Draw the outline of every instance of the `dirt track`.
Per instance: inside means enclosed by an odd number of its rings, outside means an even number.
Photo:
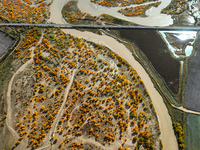
[[[134,58],[131,53],[124,45],[120,43],[116,40],[115,39],[108,36],[104,35],[101,36],[90,32],[81,32],[74,29],[63,29],[63,33],[64,32],[68,34],[71,34],[76,37],[83,38],[90,40],[94,42],[101,43],[104,45],[106,45],[113,50],[127,61],[138,73],[141,77],[149,93],[152,100],[159,119],[159,123],[161,131],[161,137],[163,142],[164,148],[164,150],[177,150],[178,146],[177,142],[172,125],[171,117],[170,117],[167,109],[161,96],[155,88],[149,76],[144,69]],[[59,1],[55,1],[51,6],[50,11],[51,12],[50,21],[60,24],[63,24],[62,19],[63,21],[62,15],[60,11],[61,10],[63,6],[62,1],[60,4]]]
[[[9,83],[7,93],[7,99],[6,97],[7,103],[7,112],[6,125],[16,140],[20,137],[19,136],[17,132],[12,128],[12,124],[13,120],[12,115],[11,100],[11,92],[13,81],[16,75],[21,72],[24,71],[25,68],[31,63],[32,63],[33,59],[28,60],[24,65],[23,65],[18,69],[12,77]]]

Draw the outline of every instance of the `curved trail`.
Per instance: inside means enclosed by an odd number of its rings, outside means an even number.
[[[136,61],[132,55],[132,53],[122,44],[113,38],[106,35],[99,35],[89,32],[84,32],[78,31],[74,29],[63,29],[61,30],[67,34],[71,34],[76,37],[83,38],[106,46],[113,50],[119,55],[125,59],[137,72],[141,77],[145,86],[147,89],[154,105],[156,112],[158,116],[159,124],[161,132],[161,137],[163,144],[163,149],[166,150],[177,150],[178,146],[176,138],[174,134],[174,130],[173,130],[171,118],[165,105],[163,99],[159,93],[155,88],[149,76],[141,65]],[[50,10],[51,14],[50,19],[53,22],[58,24],[62,24],[62,16],[61,11],[64,4],[63,2],[62,4],[62,0],[57,0],[51,5]]]
[[[70,78],[70,80],[69,84],[65,90],[64,94],[65,92],[64,100],[59,110],[58,114],[57,114],[53,124],[52,125],[51,129],[49,133],[49,139],[46,139],[49,141],[44,145],[42,146],[37,148],[37,150],[41,150],[50,146],[51,146],[50,143],[50,139],[51,137],[54,133],[56,127],[60,119],[62,114],[63,114],[65,103],[66,103],[68,94],[72,84],[73,84],[74,79],[76,72],[76,70],[74,70]]]
[[[32,46],[30,49],[31,51],[31,55],[29,56],[32,56],[32,58],[22,65],[14,74],[9,82],[7,91],[6,95],[7,93],[6,97],[7,103],[7,113],[6,124],[8,128],[17,140],[19,137],[19,136],[17,132],[12,128],[12,120],[13,120],[12,116],[11,101],[11,91],[13,83],[13,81],[15,77],[18,73],[23,72],[27,66],[33,62],[33,55],[33,51],[37,45],[36,46]],[[43,36],[42,35],[38,41],[38,43],[41,43],[42,39]]]
[[[32,57],[30,60],[29,60],[18,69],[12,77],[8,85],[7,96],[6,94],[7,98],[7,113],[6,124],[8,128],[14,136],[16,138],[18,138],[19,137],[17,133],[11,126],[12,122],[12,118],[11,113],[12,113],[11,104],[11,92],[13,81],[15,77],[19,72],[23,72],[26,67],[31,63],[32,63],[33,59]]]
[[[65,93],[64,99],[65,99],[62,104],[61,108],[60,108],[57,116],[56,117],[54,122],[52,126],[52,131],[51,129],[50,134],[51,136],[54,132],[55,128],[57,125],[61,115],[63,114],[63,109],[67,100],[67,97],[72,84],[73,84],[74,79],[76,72],[76,70],[74,70],[70,78],[70,80],[69,84],[66,89],[64,93]]]

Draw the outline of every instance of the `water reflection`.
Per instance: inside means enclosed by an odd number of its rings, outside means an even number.
[[[173,31],[172,34],[173,32],[178,39],[179,37],[179,39],[184,41],[188,39],[195,39],[196,37],[196,32],[188,31]],[[178,35],[175,34],[179,33],[178,34]]]
[[[193,51],[193,45],[195,41],[197,33],[196,31],[158,31],[160,32],[168,47],[171,52],[175,58],[180,59],[178,58],[183,58],[191,56],[191,55]]]

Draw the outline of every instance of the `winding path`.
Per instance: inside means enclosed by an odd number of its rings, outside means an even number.
[[[107,46],[111,49],[115,51],[116,53],[122,57],[136,70],[143,80],[144,84],[147,89],[152,100],[156,111],[158,116],[160,128],[161,130],[161,137],[164,145],[163,149],[166,150],[177,150],[178,148],[177,141],[173,131],[172,122],[167,109],[161,96],[157,90],[155,88],[149,76],[141,65],[136,61],[132,55],[132,54],[124,45],[120,43],[116,40],[106,35],[99,35],[89,32],[84,32],[78,31],[74,29],[62,29],[65,33],[74,35],[75,36],[80,38],[84,38],[103,45]],[[12,122],[11,107],[11,89],[13,81],[15,77],[19,72],[24,71],[24,67],[25,68],[34,60],[32,59],[28,61],[18,69],[12,77],[10,81],[8,86],[7,97],[7,102],[8,106],[7,110],[8,112],[6,120],[6,124],[9,129],[16,138],[18,138],[18,134],[17,133],[11,126]],[[50,8],[51,12],[51,21],[52,21],[58,24],[62,24],[63,22],[60,5],[59,4],[60,0],[55,0],[57,1],[54,1]],[[56,117],[49,135],[51,135],[55,129],[63,110],[66,99],[65,97],[65,100],[62,105]],[[64,96],[67,96],[75,75],[75,70],[72,75],[72,77],[68,86],[66,90],[66,95]],[[49,146],[50,143],[48,143],[37,149],[43,149]],[[182,108],[176,108],[178,109],[186,110]]]
[[[157,90],[155,88],[149,76],[141,65],[136,61],[132,55],[132,54],[124,45],[120,43],[116,40],[106,35],[99,35],[89,32],[84,32],[78,31],[74,29],[62,29],[65,33],[69,34],[69,33],[77,37],[82,38],[107,46],[118,54],[122,57],[136,70],[143,80],[144,84],[147,89],[152,100],[157,114],[158,115],[159,123],[161,131],[161,137],[164,145],[163,149],[166,150],[177,150],[178,148],[177,141],[173,131],[172,122],[167,109],[161,96]],[[8,85],[7,96],[7,112],[6,124],[8,128],[13,135],[16,139],[19,137],[17,133],[12,127],[12,120],[11,97],[11,92],[12,86],[14,79],[18,73],[24,71],[24,70],[28,65],[32,63],[33,59],[33,58],[29,60],[18,69],[12,77]],[[64,100],[60,109],[55,119],[49,134],[51,136],[53,133],[62,114],[65,104],[69,90],[73,82],[75,75],[76,71],[74,71],[71,77],[70,83],[69,84],[65,91],[65,100]],[[60,11],[62,9],[58,8],[55,8],[55,3],[56,4],[59,3],[59,0],[54,1],[54,2],[51,7],[58,10],[56,12],[52,11],[51,12],[51,20],[56,23],[58,24],[62,24],[63,22],[62,15]],[[197,114],[200,115],[200,112],[196,112],[194,111],[188,110],[182,107],[177,107],[172,104],[171,104],[173,107],[182,111],[189,113]],[[46,148],[50,146],[49,142],[44,145],[38,148],[38,149],[42,149]]]
[[[34,48],[38,45],[34,46],[33,46],[29,49],[31,50],[31,54],[32,58],[22,65],[14,74],[8,84],[7,95],[6,94],[7,106],[7,112],[6,125],[10,131],[16,139],[16,141],[19,137],[18,133],[12,128],[12,119],[13,121],[12,115],[11,100],[11,91],[13,83],[13,81],[16,75],[19,74],[19,73],[24,71],[27,67],[29,65],[33,62],[33,52]],[[38,41],[38,43],[41,43],[42,39],[43,36],[42,35]],[[10,56],[12,54],[11,52]]]
[[[32,57],[30,60],[29,60],[18,69],[12,77],[8,85],[7,96],[6,94],[7,98],[7,113],[6,124],[8,128],[16,139],[18,139],[18,137],[19,137],[17,133],[12,127],[12,120],[13,120],[12,116],[11,101],[11,92],[13,81],[15,77],[19,72],[23,72],[26,67],[31,63],[32,63],[33,59]]]
[[[70,81],[67,87],[67,89],[66,87],[64,94],[65,92],[64,100],[59,110],[58,114],[57,114],[55,119],[52,125],[51,129],[49,133],[49,139],[45,139],[49,141],[44,145],[40,147],[37,148],[37,150],[41,150],[50,146],[50,139],[53,134],[54,134],[55,130],[56,127],[60,119],[62,114],[63,114],[65,103],[66,103],[68,94],[72,84],[73,84],[74,78],[77,70],[74,70],[70,78]]]
[[[60,108],[58,114],[57,114],[51,129],[50,131],[50,135],[52,135],[54,133],[55,129],[55,128],[57,125],[60,118],[63,113],[65,104],[66,104],[68,94],[72,84],[73,84],[74,79],[76,72],[76,70],[74,70],[70,78],[70,80],[69,84],[66,89],[64,93],[65,93],[64,100],[61,107]]]
[[[72,34],[73,36],[86,39],[108,47],[113,50],[119,55],[125,59],[137,72],[141,77],[145,86],[148,91],[153,103],[158,117],[160,129],[161,131],[161,137],[163,144],[163,149],[166,150],[177,150],[178,146],[176,138],[174,134],[174,130],[173,130],[171,118],[166,107],[162,97],[161,96],[154,86],[149,76],[142,66],[140,65],[138,61],[136,61],[132,55],[132,53],[122,44],[113,38],[106,35],[99,35],[89,32],[83,32],[73,29],[63,29],[61,30],[67,34]],[[62,1],[63,0],[57,0],[51,5],[50,9],[51,13],[50,20],[55,23],[60,24],[62,24],[62,16],[61,12],[63,5],[58,2]]]

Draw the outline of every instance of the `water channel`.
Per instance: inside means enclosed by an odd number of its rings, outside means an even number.
[[[89,13],[94,16],[94,15],[98,16],[104,13],[108,14],[115,17],[141,25],[148,26],[168,26],[174,23],[170,15],[164,14],[160,14],[161,10],[170,4],[171,0],[160,0],[161,4],[156,8],[157,7],[153,7],[146,12],[147,17],[129,17],[125,16],[120,13],[117,12],[118,10],[122,8],[123,7],[106,7],[95,4],[90,2],[90,0],[79,0],[78,3],[78,7],[82,12],[86,12]],[[135,6],[137,5],[133,5],[131,6]]]
[[[76,37],[83,38],[88,40],[92,40],[94,42],[101,43],[107,46],[126,60],[137,72],[141,77],[144,83],[145,87],[146,87],[153,102],[159,120],[159,124],[161,131],[161,136],[165,150],[171,149],[176,150],[178,149],[176,138],[173,131],[172,122],[167,109],[161,96],[154,86],[149,76],[143,67],[134,58],[129,50],[122,44],[113,38],[109,36],[105,35],[99,35],[89,32],[83,32],[73,29],[63,29],[62,31],[67,34],[71,34]],[[172,0],[161,0],[162,4],[157,8],[153,8],[148,11],[148,17],[144,18],[138,17],[134,18],[131,22],[137,23],[143,25],[167,26],[173,23],[171,16],[162,14],[159,13],[161,9],[167,6]],[[62,7],[69,1],[63,0],[55,0],[50,7],[51,16],[49,21],[54,23],[61,24],[65,23],[61,13]],[[96,11],[95,8],[100,10],[100,14],[108,11],[112,8],[106,8],[105,7],[106,11],[101,9],[102,7],[91,3],[87,0],[79,0],[78,5],[81,11],[89,13],[92,15],[97,15],[89,11],[91,10]],[[115,12],[118,18],[120,18],[118,13]],[[121,19],[125,19],[125,16],[121,16]]]

